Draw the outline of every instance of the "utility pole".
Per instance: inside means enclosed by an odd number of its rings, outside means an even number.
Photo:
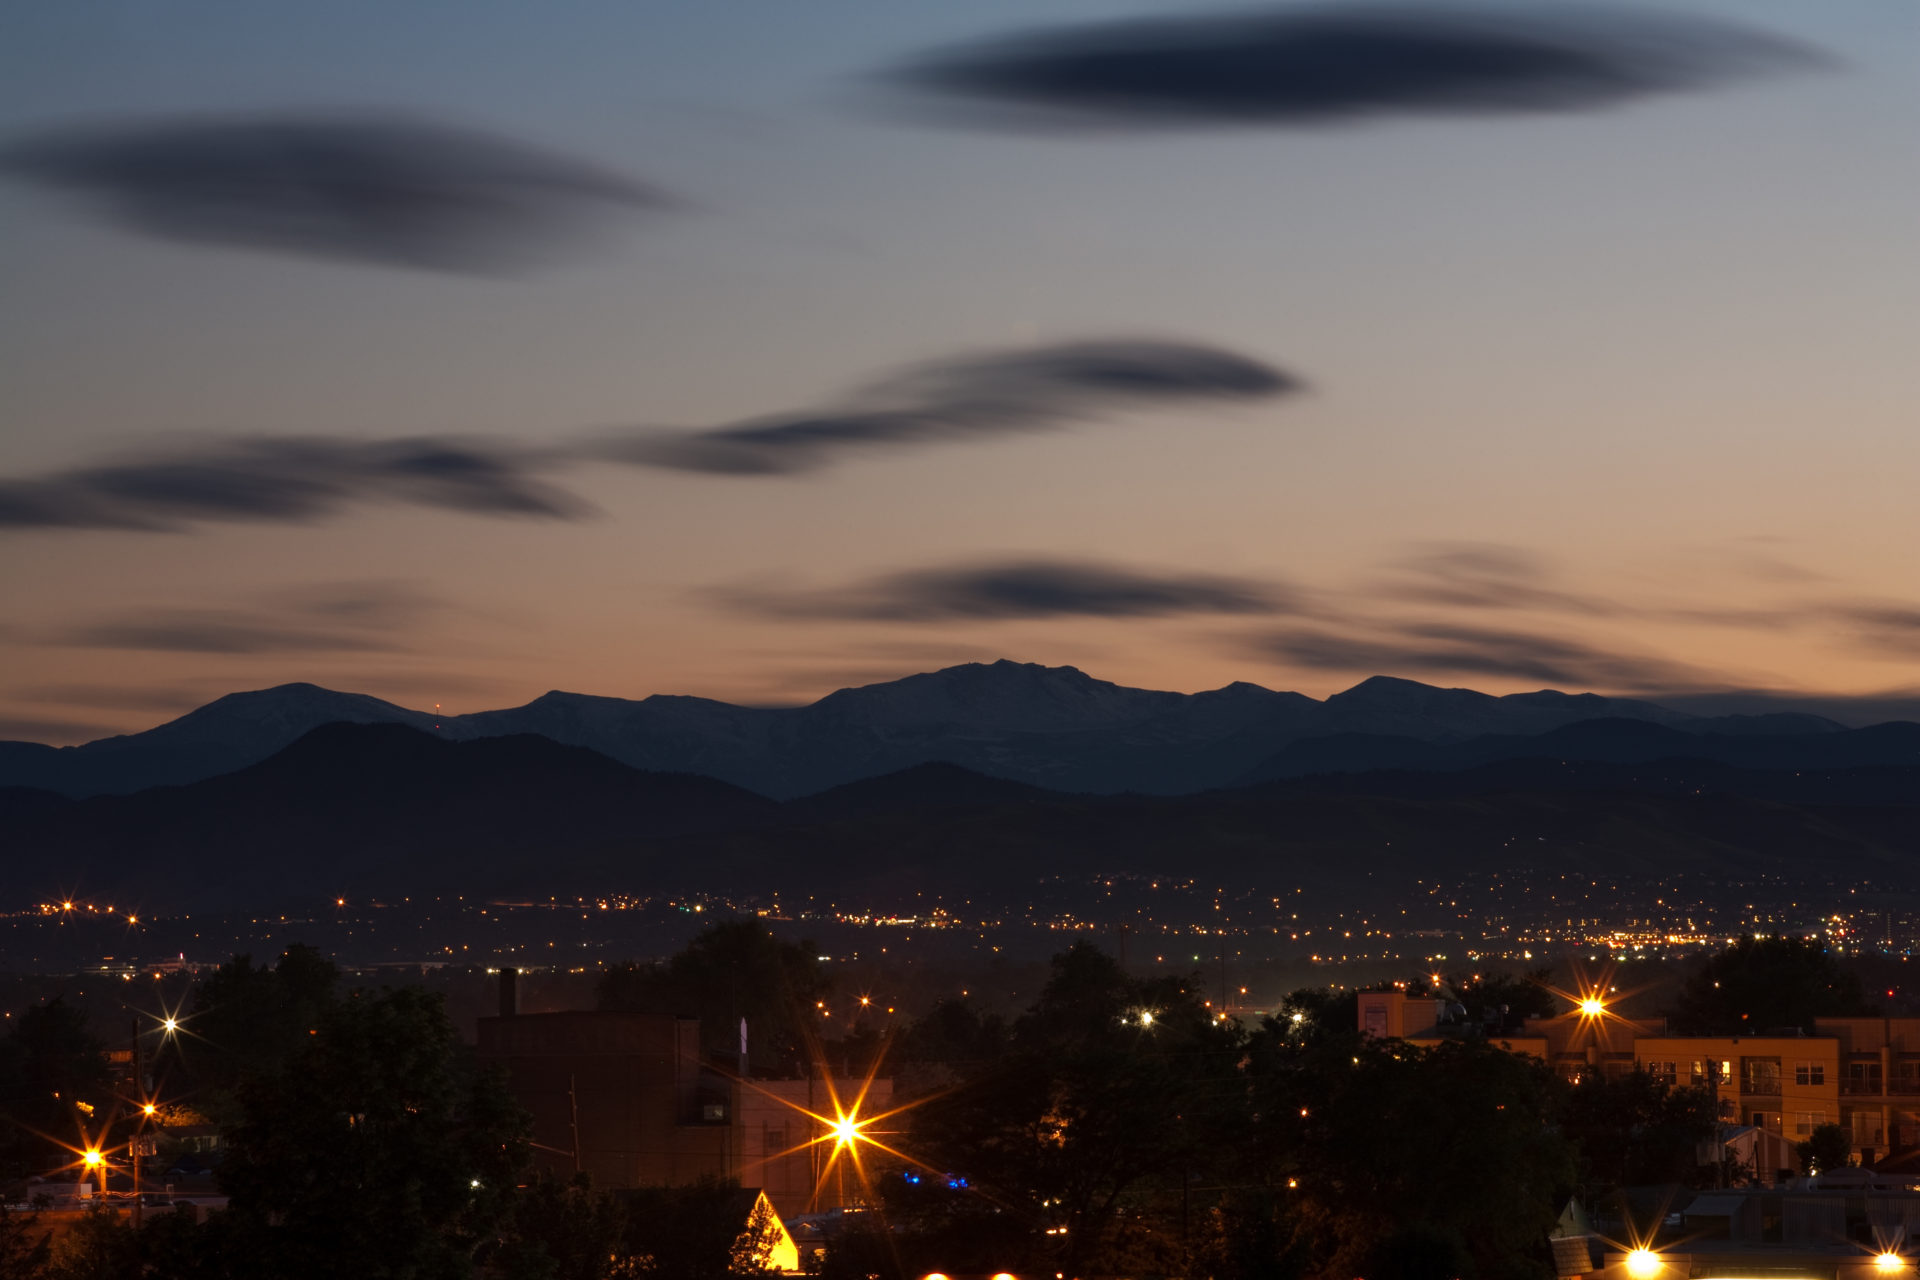
[[[570,1073],[568,1093],[570,1116],[570,1124],[571,1146],[574,1172],[577,1176],[582,1170],[581,1152],[577,1102],[576,1077]]]
[[[131,1018],[131,1057],[134,1091],[139,1109],[135,1134],[129,1146],[133,1185],[133,1224],[137,1233],[142,1224],[141,1169],[147,1094],[142,1061],[140,1034],[140,1020],[137,1014]]]

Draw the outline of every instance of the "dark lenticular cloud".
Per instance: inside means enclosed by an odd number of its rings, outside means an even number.
[[[585,508],[576,498],[537,479],[538,456],[478,442],[424,438],[366,442],[297,438],[245,438],[182,448],[172,453],[67,471],[32,479],[0,480],[0,528],[81,528],[171,531],[202,521],[306,521],[328,516],[355,502],[382,501],[483,514],[558,518],[580,515]]]
[[[1290,608],[1289,594],[1271,585],[1233,578],[1195,574],[1159,574],[1094,563],[1041,560],[1019,560],[966,566],[916,570],[889,575],[845,589],[810,592],[733,592],[724,597],[727,604],[755,613],[785,618],[906,622],[984,621],[1079,616],[1122,618],[1195,614],[1272,614]]]
[[[0,169],[90,200],[103,214],[147,234],[172,240],[245,247],[439,270],[488,271],[531,263],[610,215],[671,207],[674,202],[655,189],[585,164],[482,134],[400,118],[291,116],[233,120],[213,119],[43,134],[0,149]]]
[[[933,53],[883,74],[883,81],[984,124],[1118,128],[1206,125],[1320,125],[1374,116],[1536,113],[1600,109],[1656,94],[1711,87],[1732,78],[1819,63],[1819,55],[1799,44],[1717,22],[1635,12],[1539,5],[1502,11],[1350,5],[1111,22],[1033,32]]]
[[[792,474],[820,469],[851,453],[967,440],[1005,434],[1050,430],[1096,415],[1174,403],[1265,398],[1302,389],[1297,379],[1260,361],[1208,346],[1155,340],[1113,340],[1065,344],[936,362],[875,383],[844,404],[695,431],[637,431],[609,438],[592,450],[595,456],[650,467],[729,474]]]

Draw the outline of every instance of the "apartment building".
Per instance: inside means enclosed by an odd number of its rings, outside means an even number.
[[[1429,1046],[1450,1039],[1482,1037],[1513,1052],[1539,1058],[1570,1078],[1590,1069],[1617,1076],[1640,1069],[1675,1084],[1714,1086],[1724,1118],[1781,1140],[1764,1145],[1771,1151],[1788,1151],[1820,1125],[1837,1122],[1850,1132],[1857,1162],[1869,1165],[1913,1156],[1914,1172],[1920,1173],[1920,1018],[1822,1018],[1811,1035],[1790,1031],[1726,1037],[1669,1036],[1663,1019],[1625,1019],[1605,1010],[1573,1008],[1565,1015],[1492,1025],[1468,1024],[1450,1019],[1448,1002],[1393,992],[1366,992],[1359,995],[1359,1030]]]

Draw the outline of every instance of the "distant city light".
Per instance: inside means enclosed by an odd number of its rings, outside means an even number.
[[[100,1149],[90,1148],[81,1153],[83,1162],[88,1168],[96,1168],[104,1162],[104,1157]]]
[[[1581,1013],[1588,1017],[1599,1017],[1605,1013],[1606,1007],[1603,1001],[1599,998],[1590,996],[1582,999],[1579,1006]]]
[[[1874,1265],[1877,1270],[1883,1272],[1890,1272],[1903,1269],[1906,1265],[1903,1256],[1890,1251],[1883,1251],[1874,1258]]]
[[[1646,1280],[1661,1273],[1662,1265],[1658,1255],[1652,1250],[1644,1248],[1633,1249],[1627,1256],[1626,1264],[1629,1274],[1639,1280]]]

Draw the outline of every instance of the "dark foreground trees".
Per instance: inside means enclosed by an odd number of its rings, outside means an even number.
[[[1545,1237],[1570,1196],[1647,1182],[1705,1182],[1719,1171],[1697,1167],[1700,1140],[1712,1135],[1717,1105],[1709,1090],[1680,1087],[1641,1073],[1568,1082],[1540,1062],[1468,1037],[1428,1048],[1361,1037],[1349,993],[1296,991],[1275,1015],[1248,1029],[1220,1020],[1188,982],[1131,978],[1089,946],[1059,956],[1044,994],[1007,1032],[950,1008],[905,1039],[918,1068],[950,1089],[909,1111],[904,1149],[924,1164],[918,1182],[889,1182],[890,1227],[843,1241],[837,1275],[908,1277],[934,1270],[1318,1279],[1511,1280],[1552,1275]],[[1516,985],[1476,982],[1488,1002],[1515,1007]],[[944,1049],[954,1056],[944,1072],[926,1070]]]
[[[1867,999],[1858,976],[1841,964],[1818,938],[1746,936],[1704,962],[1683,986],[1670,1020],[1676,1033],[1690,1035],[1755,1035],[1790,1026],[1811,1033],[1817,1017],[1874,1016],[1880,1011]]]
[[[236,1253],[254,1264],[255,1272],[302,1280],[349,1274],[364,1277],[455,1277],[468,1274],[472,1257],[506,1216],[529,1159],[524,1121],[498,1074],[478,1069],[463,1051],[438,998],[415,989],[346,996],[323,1011],[305,1049],[271,1072],[243,1080],[238,1093],[244,1119],[232,1131],[220,1178],[232,1201],[224,1220]]]
[[[1183,979],[1132,979],[1096,950],[1081,945],[1056,960],[1052,981],[995,1055],[957,1072],[957,1086],[912,1111],[908,1151],[940,1174],[893,1190],[894,1230],[886,1240],[854,1241],[850,1274],[913,1275],[932,1269],[1084,1274],[1150,1273],[1228,1278],[1338,1276],[1518,1279],[1546,1268],[1545,1236],[1578,1175],[1578,1152],[1560,1126],[1566,1088],[1539,1063],[1473,1041],[1428,1049],[1364,1039],[1336,1020],[1341,1002],[1300,993],[1281,1014],[1250,1030],[1220,1018]],[[979,1039],[948,1036],[977,1056]]]
[[[1294,1220],[1296,1246],[1316,1273],[1378,1277],[1399,1275],[1478,1276],[1486,1280],[1537,1273],[1548,1230],[1575,1175],[1574,1151],[1554,1125],[1557,1084],[1541,1064],[1478,1042],[1449,1043],[1426,1051],[1397,1042],[1367,1041],[1348,1045],[1344,1062],[1337,1046],[1325,1046],[1286,1064],[1265,1082],[1263,1125],[1281,1127],[1276,1146],[1293,1139],[1285,1208]]]
[[[193,1210],[150,1210],[139,1230],[114,1211],[90,1213],[50,1243],[47,1223],[30,1213],[0,1213],[0,1280],[628,1280],[684,1280],[763,1274],[767,1239],[750,1231],[738,1186],[721,1180],[647,1193],[608,1193],[531,1176],[526,1122],[497,1074],[480,1066],[457,1035],[440,998],[420,990],[343,991],[335,968],[316,953],[296,947],[271,967],[241,957],[206,982],[165,1065],[177,1072],[169,1087],[189,1088],[221,1113],[227,1150],[217,1176],[231,1203],[198,1223]],[[21,1020],[0,1064],[27,1106],[54,1085],[105,1079],[105,1063],[76,1016],[52,1004]]]
[[[85,1015],[58,997],[20,1012],[0,1040],[0,1182],[19,1177],[45,1165],[48,1157],[79,1141],[83,1134],[77,1123],[79,1117],[103,1112],[112,1100],[105,1046],[89,1031]]]
[[[1053,975],[1036,1004],[1014,1026],[1004,1051],[975,1068],[958,1086],[911,1113],[914,1152],[935,1168],[953,1171],[1002,1213],[1034,1228],[1020,1265],[1074,1273],[1122,1268],[1165,1273],[1182,1249],[1172,1214],[1190,1182],[1205,1183],[1216,1153],[1237,1141],[1236,1122],[1244,1116],[1243,1033],[1205,1006],[1184,978],[1134,979],[1092,946],[1080,945],[1055,960]],[[1005,1257],[980,1261],[989,1272],[1010,1267]]]

